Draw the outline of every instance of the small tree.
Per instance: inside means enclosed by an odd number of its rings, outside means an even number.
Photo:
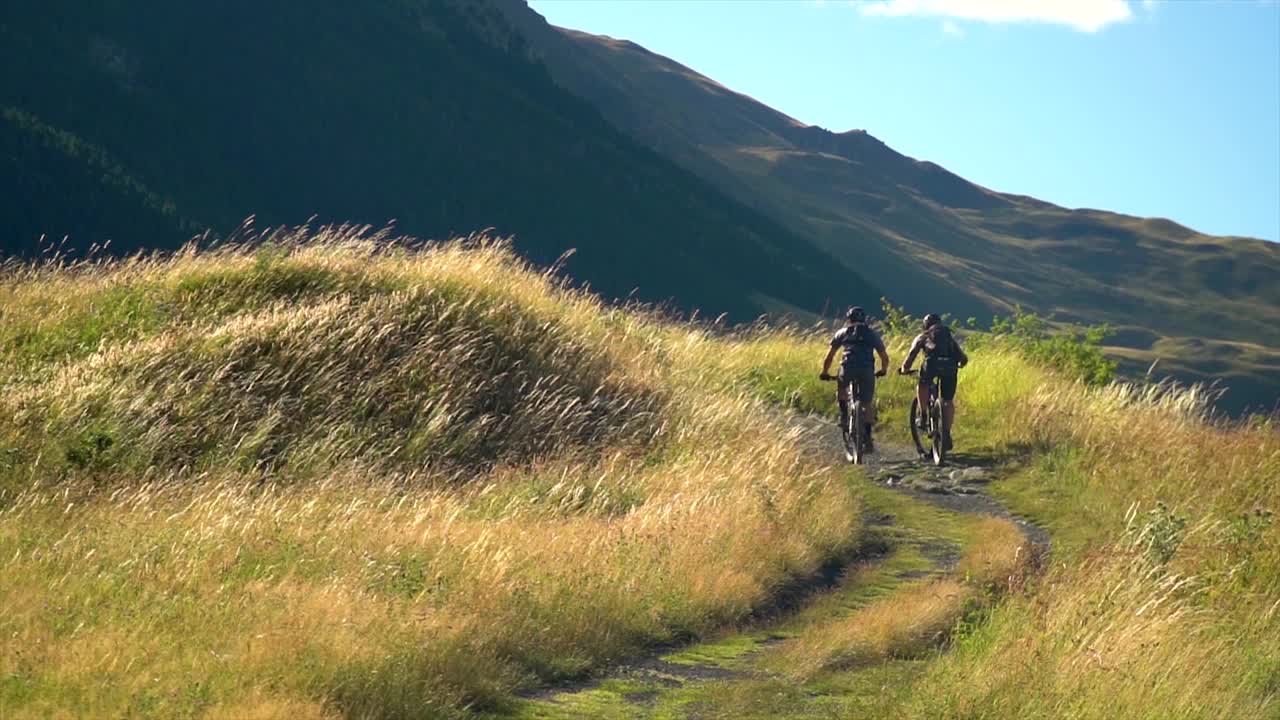
[[[894,305],[887,297],[881,297],[881,304],[884,329],[887,334],[894,335],[908,335],[915,329],[919,321],[908,313],[903,307]]]
[[[1048,322],[1033,313],[1025,312],[1019,305],[1010,317],[994,316],[990,331],[993,336],[1011,344],[1029,359],[1062,371],[1091,385],[1103,385],[1115,380],[1117,364],[1104,356],[1100,344],[1112,332],[1107,325],[1083,327],[1071,326],[1060,332],[1052,332]]]

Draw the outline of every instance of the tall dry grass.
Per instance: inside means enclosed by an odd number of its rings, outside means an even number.
[[[1031,547],[1019,528],[1009,520],[988,516],[962,521],[966,546],[955,568],[942,576],[914,581],[832,622],[814,623],[778,649],[771,664],[788,676],[799,680],[810,679],[825,671],[858,669],[890,659],[919,657],[947,645],[961,620],[986,608],[1011,591],[1021,591],[1033,562]]]
[[[832,418],[836,416],[835,385],[818,380],[821,363],[829,347],[830,336],[838,324],[827,327],[770,329],[754,328],[735,336],[721,339],[716,357],[721,377],[736,386],[750,388],[760,397],[783,408]],[[958,448],[989,448],[1003,441],[996,435],[1007,425],[1003,415],[1009,408],[1047,383],[1061,383],[1051,372],[1027,362],[1014,353],[994,343],[974,351],[971,365],[960,371],[954,434]],[[889,374],[876,382],[877,433],[895,443],[911,443],[908,422],[909,409],[916,390],[917,377],[896,374],[909,349],[911,337],[888,335],[884,337],[890,359]]]
[[[1203,389],[1117,385],[1093,391],[1060,381],[1048,383],[1009,406],[992,425],[991,438],[999,443],[1039,449],[1043,456],[997,491],[1056,531],[1055,563],[1034,591],[1003,605],[967,643],[937,663],[916,696],[911,717],[977,717],[1008,714],[1036,718],[1260,718],[1280,715],[1280,530],[1272,520],[1280,507],[1280,437],[1267,424],[1228,422],[1210,416]]]
[[[774,591],[858,542],[858,499],[845,480],[802,452],[805,441],[752,395],[722,381],[714,366],[718,343],[696,328],[664,324],[641,312],[608,308],[519,262],[503,245],[481,240],[413,249],[354,227],[272,234],[256,246],[68,267],[10,268],[0,285],[5,317],[0,433],[0,637],[0,715],[17,718],[66,715],[260,717],[453,717],[502,705],[515,688],[580,673],[645,646],[691,637],[737,621],[770,602]]]
[[[1280,440],[1273,421],[1229,422],[1210,414],[1211,389],[1119,384],[1093,390],[1020,357],[1014,349],[992,342],[975,349],[960,376],[955,437],[958,452],[984,451],[1013,460],[1023,468],[992,488],[1002,500],[1052,530],[1052,560],[1038,579],[1021,572],[985,574],[1013,590],[978,623],[968,626],[914,685],[904,718],[1247,718],[1280,717],[1280,489]],[[807,336],[783,333],[747,339],[734,357],[755,355],[757,366],[744,361],[740,377],[763,395],[796,408],[832,414],[830,391],[813,377],[825,351],[824,332]],[[788,664],[803,675],[891,654],[893,632],[947,607],[926,585],[912,597],[921,606],[908,613],[887,605],[839,632],[816,631],[806,641],[790,644]],[[878,385],[882,434],[905,442],[905,417],[914,381],[891,376]],[[987,581],[976,569],[1003,567],[1012,543],[994,542],[989,557],[965,561],[965,573],[979,585]],[[895,366],[904,351],[900,338],[888,339]],[[939,628],[955,617],[943,613]]]

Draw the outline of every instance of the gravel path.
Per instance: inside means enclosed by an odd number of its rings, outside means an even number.
[[[1016,523],[1030,542],[1043,552],[1049,548],[1049,535],[1044,529],[1011,512],[986,492],[985,488],[995,477],[999,462],[996,457],[954,451],[940,467],[921,459],[913,446],[878,442],[876,452],[869,454],[863,467],[871,480],[918,499],[956,512],[991,515],[1009,519]],[[801,416],[793,421],[817,452],[826,453],[838,461],[844,459],[844,450],[837,424],[827,419],[811,416]]]

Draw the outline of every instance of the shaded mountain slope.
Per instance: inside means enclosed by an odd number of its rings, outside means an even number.
[[[543,67],[529,61],[518,35],[501,48],[481,36],[506,23],[491,7],[438,1],[252,3],[239,0],[225,3],[16,3],[0,26],[0,112],[0,172],[6,192],[0,203],[0,248],[7,254],[35,254],[41,237],[71,236],[68,247],[81,248],[110,239],[116,251],[175,247],[205,226],[226,233],[251,213],[263,224],[336,221],[381,224],[393,219],[404,232],[431,238],[487,228],[517,235],[516,248],[537,262],[548,264],[573,247],[567,270],[607,296],[666,301],[746,320],[771,309],[821,310],[835,286],[868,303],[880,293],[774,220],[744,205],[609,125],[591,105],[554,84]]]
[[[109,154],[74,137],[40,122],[37,118],[12,108],[0,109],[0,162],[6,170],[0,173],[0,197],[4,198],[5,249],[28,255],[58,246],[65,240],[88,238],[106,239],[118,237],[170,237],[195,229],[179,217],[174,206],[129,175]]]
[[[594,103],[611,122],[740,199],[804,234],[851,269],[875,278],[895,299],[917,312],[939,307],[961,317],[1006,312],[1019,305],[1062,321],[1111,324],[1120,330],[1115,339],[1133,370],[1159,356],[1182,379],[1222,378],[1236,390],[1225,398],[1226,407],[1271,406],[1280,395],[1280,303],[1280,245],[1258,240],[1207,236],[1162,219],[1147,219],[1088,209],[1072,210],[1024,196],[993,192],[935,165],[903,156],[862,130],[837,133],[804,124],[633,43],[550,26],[520,0],[495,0],[526,36],[533,51],[561,84]],[[1231,363],[1233,342],[1251,345],[1255,363]]]

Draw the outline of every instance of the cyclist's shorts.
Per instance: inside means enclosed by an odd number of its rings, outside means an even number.
[[[852,368],[842,367],[839,374],[841,388],[846,382],[856,381],[857,385],[858,399],[865,404],[870,404],[874,399],[876,377],[874,368]]]
[[[943,400],[949,402],[953,401],[955,397],[957,385],[957,371],[953,369],[937,372],[930,371],[927,362],[921,369],[919,377],[919,384],[924,385],[928,385],[934,376],[939,379],[940,391]]]

